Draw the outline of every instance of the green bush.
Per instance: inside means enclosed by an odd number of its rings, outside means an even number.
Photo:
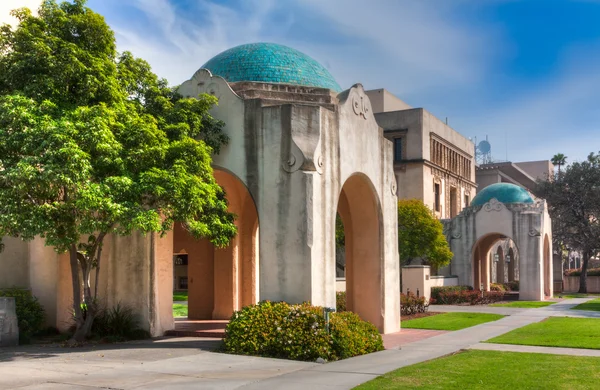
[[[357,316],[351,313],[331,313],[330,333],[327,332],[323,309],[308,304],[292,305],[282,302],[263,301],[256,305],[247,306],[234,314],[226,328],[223,344],[224,351],[237,354],[311,361],[321,358],[328,360],[334,360],[380,350],[377,341],[379,334],[373,325],[363,321]]]
[[[600,276],[600,268],[589,268],[587,272],[587,276]],[[565,271],[565,275],[568,276],[580,276],[581,274],[581,269],[575,269],[573,270],[569,270]]]
[[[440,304],[442,303],[438,302],[440,298],[440,294],[444,292],[470,291],[472,291],[474,287],[464,285],[461,285],[457,286],[452,286],[436,287],[432,287],[431,290],[431,295],[432,303],[435,303]]]
[[[30,342],[32,336],[41,331],[44,323],[45,317],[44,309],[35,296],[32,295],[30,291],[25,289],[12,288],[10,289],[4,289],[0,290],[0,297],[15,297],[16,313],[18,321],[19,333],[19,342],[23,344]]]
[[[430,302],[427,301],[425,297],[416,297],[414,294],[410,293],[408,294],[401,294],[401,315],[409,315],[426,312],[428,309]]]
[[[487,304],[501,301],[504,297],[504,292],[496,291],[490,291],[468,290],[463,290],[461,291],[453,291],[441,292],[437,301],[434,302],[437,304],[444,304],[451,305],[467,303],[471,305]]]
[[[139,321],[137,316],[131,307],[119,303],[110,309],[101,309],[94,320],[91,333],[93,338],[97,338],[112,342],[131,340],[145,339],[150,337],[149,332],[139,327]]]
[[[342,359],[384,350],[382,338],[375,326],[367,321],[363,321],[357,314],[350,312],[332,313],[330,324],[330,330],[333,343],[334,352],[337,358]]]
[[[507,289],[505,285],[500,283],[491,283],[490,286],[490,290],[493,291],[498,291],[503,292],[507,291]]]
[[[339,312],[344,312],[347,310],[346,307],[346,292],[344,291],[342,292],[337,292],[336,295],[336,311]]]

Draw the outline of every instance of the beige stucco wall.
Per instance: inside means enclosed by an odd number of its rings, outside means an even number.
[[[384,89],[377,89],[373,90],[364,91],[370,100],[371,105],[375,114],[383,112],[386,112],[402,110],[411,109],[412,107],[388,91]]]
[[[554,167],[550,160],[543,160],[539,161],[517,162],[518,163],[513,163],[535,179],[546,180],[554,171]]]
[[[28,243],[17,238],[9,237],[4,237],[3,242],[5,246],[3,251],[0,254],[0,288],[18,287],[23,288],[29,288],[29,254]]]

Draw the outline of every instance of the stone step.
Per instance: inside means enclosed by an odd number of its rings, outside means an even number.
[[[215,329],[211,330],[181,330],[173,329],[175,330],[170,330],[165,333],[166,336],[185,337],[213,338],[224,338],[225,334],[224,330]]]

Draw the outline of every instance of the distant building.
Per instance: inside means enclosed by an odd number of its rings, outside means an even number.
[[[371,102],[375,117],[386,138],[394,143],[394,169],[398,185],[397,194],[399,199],[417,198],[421,200],[434,211],[437,218],[444,219],[455,217],[464,207],[468,206],[476,191],[474,149],[474,144],[468,139],[423,108],[413,108],[385,89],[365,91]]]

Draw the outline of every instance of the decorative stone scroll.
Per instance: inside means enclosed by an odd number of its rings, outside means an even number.
[[[499,202],[497,199],[493,198],[483,206],[483,209],[487,212],[496,211],[500,211],[505,207],[503,203]]]

